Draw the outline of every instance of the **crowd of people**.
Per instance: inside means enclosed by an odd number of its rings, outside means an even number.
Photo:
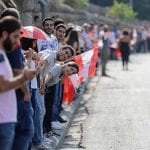
[[[19,12],[14,9],[6,9],[1,13],[0,26],[0,145],[0,149],[5,150],[9,150],[13,149],[20,150],[27,150],[34,146],[38,149],[49,149],[46,145],[46,139],[48,142],[48,137],[53,135],[52,129],[60,130],[65,126],[64,122],[66,122],[60,115],[62,100],[63,79],[67,76],[79,73],[79,66],[74,62],[72,58],[76,55],[75,49],[70,45],[65,44],[63,40],[66,32],[66,26],[62,20],[58,20],[54,22],[51,18],[47,18],[43,20],[43,29],[50,38],[52,49],[43,50],[39,52],[37,48],[37,39],[34,39],[26,37],[21,37],[21,28]],[[54,31],[56,32],[54,36]]]
[[[99,54],[102,67],[102,76],[107,76],[106,71],[106,64],[110,58],[114,59],[116,56],[116,49],[120,49],[122,55],[123,69],[128,69],[128,64],[131,47],[136,51],[138,43],[137,32],[133,30],[131,35],[131,30],[127,29],[122,30],[113,30],[106,25],[96,25],[93,23],[85,23],[81,26],[70,23],[66,24],[64,20],[60,18],[53,19],[55,18],[48,17],[43,20],[41,24],[41,28],[49,38],[49,48],[43,47],[39,50],[37,44],[37,39],[23,36],[21,22],[19,13],[16,9],[8,8],[1,12],[0,19],[0,150],[28,150],[34,147],[41,150],[49,149],[48,144],[51,136],[59,136],[58,131],[56,134],[55,130],[61,130],[65,127],[67,120],[61,117],[63,98],[63,92],[64,86],[63,82],[66,76],[70,76],[79,72],[79,68],[78,64],[74,62],[74,56],[79,55],[93,48],[95,45],[99,47]],[[144,50],[147,50],[147,42],[142,41],[142,46],[145,46]],[[146,32],[142,32],[141,37],[144,41]]]

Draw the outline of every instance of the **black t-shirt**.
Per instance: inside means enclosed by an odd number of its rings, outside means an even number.
[[[24,68],[23,59],[23,55],[21,49],[22,48],[18,48],[14,50],[11,52],[7,53],[7,56],[9,61],[12,68],[13,69],[23,69]],[[17,90],[16,91],[17,100],[22,100],[23,98],[23,94],[21,90],[19,89]]]

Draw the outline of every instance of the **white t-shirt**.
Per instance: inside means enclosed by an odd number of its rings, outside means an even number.
[[[38,88],[37,83],[37,77],[35,76],[31,81],[31,89],[37,89]],[[30,66],[33,70],[34,69],[36,68],[36,65],[34,61],[31,61]]]
[[[0,124],[5,123],[16,122],[17,120],[17,112],[16,97],[15,90],[11,90],[1,93],[0,94]],[[0,50],[0,76],[2,76],[7,80],[12,79],[13,77],[13,75],[11,67],[6,55],[4,51],[2,50]],[[2,86],[1,84],[0,86]]]
[[[47,84],[48,88],[50,86],[52,86],[56,84],[60,81],[60,77],[62,69],[62,66],[59,64],[55,64],[49,72],[50,73],[51,73],[53,77],[52,78]]]
[[[41,55],[41,58],[47,61],[47,64],[44,71],[44,75],[48,74],[51,69],[55,64],[56,60],[56,53],[58,52],[49,50],[43,50],[45,51],[41,51],[39,54]]]

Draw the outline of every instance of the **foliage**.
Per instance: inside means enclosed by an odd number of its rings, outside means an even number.
[[[128,5],[121,2],[114,1],[114,3],[112,7],[108,10],[107,15],[107,16],[112,18],[121,20],[122,21],[127,23],[128,22],[132,21],[136,17],[137,13],[133,11],[133,9]]]
[[[76,9],[81,9],[87,6],[89,1],[87,0],[64,0],[64,4],[65,3]]]
[[[133,7],[134,11],[135,11],[139,14],[136,16],[140,19],[143,19],[150,20],[150,15],[147,14],[150,14],[150,0],[132,0],[133,1]],[[91,3],[101,6],[112,6],[113,4],[113,0],[90,0]],[[126,4],[130,4],[129,3],[131,0],[117,0],[118,2],[122,2]]]

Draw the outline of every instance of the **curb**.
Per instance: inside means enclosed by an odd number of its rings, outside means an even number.
[[[71,125],[74,118],[74,116],[76,113],[78,109],[80,104],[81,98],[86,89],[87,86],[89,82],[89,80],[87,80],[84,84],[83,82],[82,88],[82,92],[80,92],[80,93],[74,101],[73,101],[71,109],[72,110],[69,115],[70,115],[70,117],[66,127],[65,128],[58,142],[57,141],[55,148],[54,146],[54,150],[59,150],[59,149],[63,142],[65,137],[66,136]]]
[[[56,144],[53,148],[55,149],[53,150],[59,150],[60,146],[63,144],[65,137],[67,134],[69,130],[75,115],[78,110],[78,109],[80,105],[80,103],[82,99],[82,97],[84,93],[88,87],[88,86],[91,81],[91,79],[88,79],[84,84],[83,82],[82,89],[82,90],[77,97],[73,102],[71,107],[71,111],[69,115],[70,116],[68,120],[69,120],[66,126],[61,135],[59,140],[58,140]],[[93,79],[97,78],[96,79],[94,82],[95,86],[99,80],[100,76],[100,71],[98,70],[95,77],[91,78]]]

